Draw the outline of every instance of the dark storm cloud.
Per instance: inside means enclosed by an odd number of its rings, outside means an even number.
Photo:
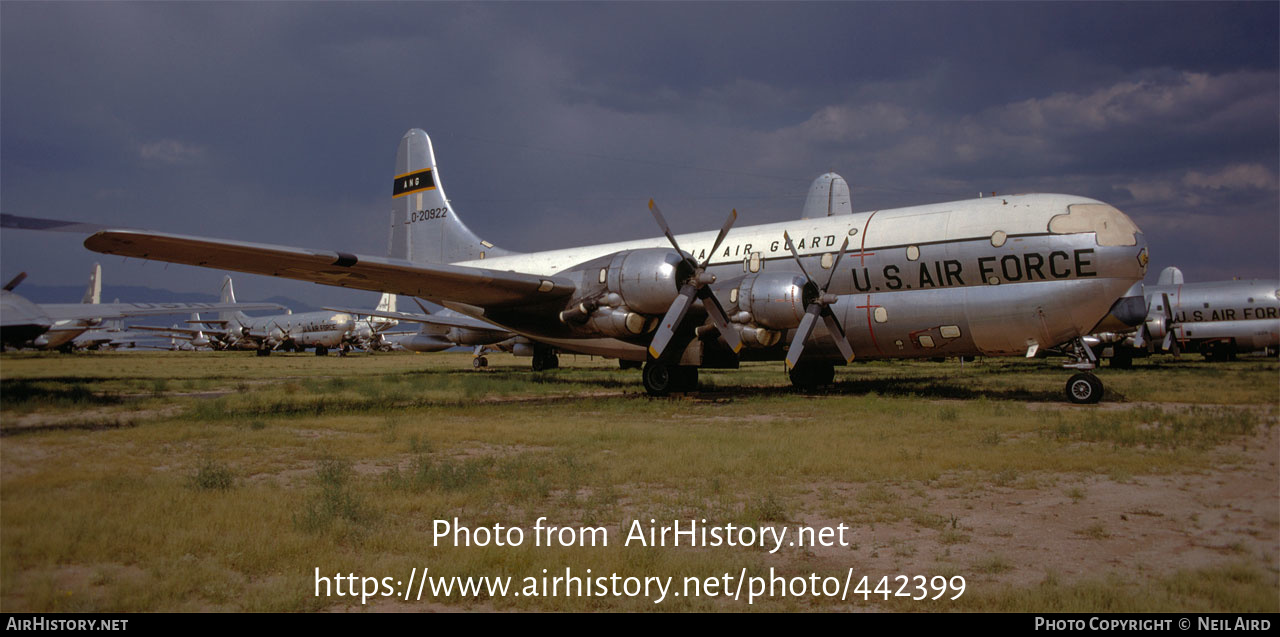
[[[1181,264],[1191,280],[1233,274],[1276,276],[1279,12],[1275,3],[948,3],[266,4],[0,3],[0,185],[4,211],[375,254],[385,249],[388,182],[396,143],[406,128],[423,127],[433,136],[446,190],[471,227],[500,245],[532,250],[655,234],[643,202],[656,196],[680,232],[711,228],[734,206],[748,224],[794,217],[812,177],[832,169],[850,178],[858,210],[974,196],[980,190],[1070,192],[1111,201],[1132,214],[1148,233],[1156,265]],[[29,268],[47,283],[77,283],[95,257],[73,240],[5,232],[2,259],[5,276]],[[187,289],[215,289],[221,273],[103,258],[109,281]],[[333,294],[317,286],[248,277],[238,287],[325,301]]]

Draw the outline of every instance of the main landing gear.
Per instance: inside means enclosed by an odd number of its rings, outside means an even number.
[[[822,361],[809,361],[802,360],[787,372],[793,386],[797,389],[804,391],[812,391],[819,387],[834,384],[835,368],[833,363]]]
[[[486,357],[482,356],[475,356],[472,362],[473,368],[477,369],[484,368],[488,366],[488,362]]]
[[[1069,378],[1065,387],[1065,395],[1068,401],[1074,404],[1096,404],[1102,399],[1104,391],[1102,382],[1091,371],[1097,367],[1098,362],[1096,357],[1083,339],[1077,338],[1069,343],[1064,349],[1067,355],[1072,358],[1072,362],[1065,365],[1066,368],[1082,370]]]
[[[535,345],[531,365],[533,371],[538,372],[549,370],[557,369],[559,365],[558,357],[553,349],[543,346]]]
[[[691,366],[681,366],[669,365],[657,360],[650,360],[644,364],[642,372],[642,380],[647,393],[653,396],[665,396],[673,392],[678,393],[696,391],[698,382],[698,368]]]

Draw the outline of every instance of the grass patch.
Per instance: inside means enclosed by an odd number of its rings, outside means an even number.
[[[1108,476],[1123,476],[1126,488],[1139,488],[1153,476],[1193,476],[1222,466],[1218,446],[1251,444],[1275,422],[1275,368],[1244,362],[1207,381],[1174,368],[1137,366],[1132,375],[1107,374],[1108,394],[1129,398],[1175,392],[1181,407],[1095,409],[1060,405],[1064,372],[1044,361],[976,361],[963,367],[933,363],[862,363],[840,370],[834,390],[819,396],[796,395],[777,364],[744,364],[740,371],[704,370],[702,394],[660,401],[643,396],[637,373],[617,370],[614,362],[562,357],[563,369],[540,374],[526,373],[527,359],[492,356],[489,370],[471,371],[469,354],[325,357],[285,355],[150,353],[57,358],[3,355],[3,416],[103,410],[136,426],[89,431],[42,430],[5,438],[1,447],[0,606],[16,611],[313,611],[339,608],[342,602],[314,597],[313,569],[404,577],[426,563],[443,575],[530,575],[547,571],[714,577],[747,568],[749,574],[827,572],[885,564],[974,577],[969,592],[947,609],[1041,611],[1063,606],[1080,611],[1127,607],[1245,612],[1277,589],[1272,573],[1254,567],[1211,572],[1203,585],[1181,575],[1154,573],[1137,581],[1061,577],[1022,593],[1002,586],[1027,568],[1021,555],[991,553],[991,536],[1023,543],[1024,529],[996,517],[1047,489],[1056,500]],[[529,530],[540,515],[553,525],[606,527],[617,543],[629,521],[706,519],[712,525],[850,524],[853,546],[825,550],[677,549],[435,546],[432,522],[456,518],[468,526],[517,525]],[[452,610],[653,610],[649,599],[554,599],[454,595],[432,600]],[[740,604],[706,598],[667,599],[660,611],[744,610]],[[806,601],[772,599],[753,606],[774,611],[844,609]],[[1184,522],[1188,512],[1138,510],[1129,517]],[[969,513],[970,498],[1001,497],[1000,505]],[[1230,546],[1220,559],[1241,560],[1243,546]],[[1082,546],[1092,537],[1066,532],[1066,540]],[[1148,605],[1123,587],[1154,595]]]

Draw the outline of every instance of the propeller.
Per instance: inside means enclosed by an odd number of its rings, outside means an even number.
[[[742,342],[736,331],[731,328],[727,314],[710,287],[715,281],[715,276],[705,271],[712,257],[730,230],[737,217],[736,209],[732,211],[719,233],[706,259],[700,264],[690,255],[681,249],[659,209],[651,198],[649,205],[650,210],[664,234],[681,257],[689,275],[683,282],[677,296],[663,318],[650,344],[649,353],[652,358],[660,359],[695,299],[702,299],[704,308],[722,337],[735,354],[742,348]]]
[[[1177,324],[1172,312],[1172,307],[1167,293],[1161,294],[1163,312],[1159,316],[1151,317],[1149,313],[1146,321],[1139,328],[1134,337],[1134,346],[1140,348],[1147,347],[1149,340],[1158,337],[1162,337],[1160,348],[1164,351],[1168,351],[1180,357],[1180,349],[1178,341],[1174,335],[1175,329]]]
[[[17,287],[27,276],[27,272],[21,272],[3,287],[3,290],[7,291],[11,291]]]
[[[813,298],[807,304],[805,314],[800,323],[789,348],[786,363],[789,369],[794,368],[800,358],[805,343],[816,325],[818,318],[822,319],[837,346],[847,363],[854,359],[854,352],[841,325],[830,308],[837,300],[836,296],[827,293],[838,267],[839,263],[849,244],[850,239],[846,238],[835,258],[825,285],[819,287],[813,277],[806,270],[788,234],[784,230],[784,241],[807,280],[805,296]]]

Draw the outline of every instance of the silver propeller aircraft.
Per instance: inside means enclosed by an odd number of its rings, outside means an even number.
[[[0,290],[0,341],[6,346],[30,346],[43,349],[66,348],[79,336],[108,319],[176,314],[195,310],[204,311],[247,309],[279,309],[279,304],[269,303],[239,304],[233,303],[99,303],[101,287],[101,266],[95,263],[87,291],[81,303],[67,304],[36,304],[12,291],[27,277],[22,272]]]
[[[421,324],[418,332],[380,333],[381,341],[391,346],[414,352],[438,352],[454,347],[465,346],[473,348],[473,367],[487,367],[488,362],[484,354],[488,351],[509,351],[518,356],[533,356],[533,370],[538,371],[559,367],[555,353],[499,326],[448,309],[433,313],[415,299],[422,313],[395,312],[393,301],[389,311],[382,308],[372,311],[343,307],[328,307],[324,309],[389,320],[417,323]]]
[[[203,332],[219,339],[224,349],[253,349],[260,356],[264,356],[281,347],[298,351],[313,348],[318,356],[326,355],[331,348],[344,348],[349,346],[352,333],[357,324],[354,316],[342,312],[318,311],[294,314],[290,313],[266,316],[250,317],[241,312],[224,312],[219,314],[216,320],[199,320],[201,324],[215,326]],[[235,294],[231,276],[223,278],[219,296],[223,302],[235,303]]]
[[[1200,352],[1207,360],[1227,360],[1239,353],[1280,348],[1280,280],[1239,280],[1193,283],[1184,283],[1182,272],[1176,266],[1161,270],[1156,286],[1142,286],[1136,298],[1141,301],[1142,319],[1134,330],[1103,332],[1086,339],[1096,342],[1115,367],[1128,367],[1134,357],[1148,355],[1155,348],[1178,355],[1181,351]]]
[[[306,280],[323,284],[417,296],[565,351],[644,361],[643,384],[651,395],[695,389],[699,367],[730,368],[749,360],[786,360],[793,383],[804,388],[832,382],[835,366],[854,359],[1033,355],[1040,348],[1071,341],[1075,374],[1067,383],[1067,397],[1074,402],[1097,402],[1103,386],[1091,372],[1097,361],[1083,341],[1124,292],[1144,277],[1148,256],[1142,232],[1126,215],[1102,201],[1070,195],[1017,195],[830,216],[736,228],[734,212],[719,231],[674,235],[656,205],[649,207],[664,237],[523,254],[496,247],[468,230],[445,196],[431,143],[425,131],[413,128],[400,141],[392,192],[394,212],[391,256],[384,257],[125,229],[98,229],[84,244],[97,252]]]

